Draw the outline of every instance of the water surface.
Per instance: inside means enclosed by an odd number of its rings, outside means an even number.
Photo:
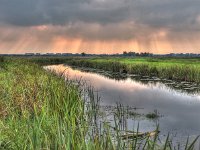
[[[133,128],[133,126],[139,122],[140,126],[140,131],[144,132],[154,130],[158,123],[160,128],[162,136],[166,136],[170,131],[174,137],[180,141],[187,138],[188,135],[193,136],[200,135],[200,94],[197,92],[191,94],[191,93],[186,92],[172,88],[166,84],[159,82],[159,80],[153,81],[148,81],[144,83],[138,80],[135,80],[131,77],[119,78],[115,79],[113,78],[109,78],[102,74],[88,71],[86,72],[82,70],[64,65],[54,65],[46,67],[46,68],[54,70],[58,72],[63,72],[69,79],[76,80],[80,80],[84,81],[89,85],[93,86],[98,93],[101,99],[101,106],[107,108],[107,106],[116,106],[116,102],[133,108],[140,108],[135,110],[133,110],[141,114],[147,114],[151,112],[158,111],[160,116],[158,119],[154,120],[148,119],[144,117],[140,118],[132,118],[128,119],[128,128]],[[109,118],[112,120],[112,117]]]

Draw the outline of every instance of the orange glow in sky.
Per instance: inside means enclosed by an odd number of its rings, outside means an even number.
[[[105,37],[98,39],[98,33],[101,34],[101,33],[96,31],[96,24],[92,31],[92,37],[94,34],[96,39],[90,38],[86,38],[82,35],[73,37],[68,36],[68,31],[65,31],[62,27],[42,25],[40,26],[35,26],[28,28],[9,28],[5,27],[0,30],[3,35],[3,40],[0,45],[0,53],[26,53],[30,52],[39,53],[50,53],[48,52],[57,53],[82,53],[80,52],[99,54],[105,53],[109,54],[116,53],[122,53],[123,51],[148,52],[160,54],[169,53],[199,53],[200,43],[198,40],[199,36],[191,35],[185,38],[184,36],[172,37],[169,36],[169,31],[165,29],[156,30],[152,32],[146,29],[145,28],[145,33],[137,33],[136,37],[132,38],[122,39],[113,38],[108,39]],[[145,34],[147,31],[147,37]],[[123,33],[122,31],[122,36],[124,36]]]
[[[15,0],[11,1],[7,0],[0,0],[0,53],[79,53],[83,52],[96,54],[105,53],[109,54],[114,53],[123,53],[123,51],[148,52],[160,54],[171,53],[200,53],[200,4],[200,0],[56,0]]]

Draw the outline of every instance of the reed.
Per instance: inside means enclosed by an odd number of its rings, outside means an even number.
[[[0,62],[3,63],[4,61],[4,57],[1,56],[0,58]]]
[[[50,149],[86,149],[90,150],[97,149],[137,149],[141,148],[146,149],[157,149],[161,146],[158,146],[157,133],[153,137],[149,136],[145,136],[141,139],[139,135],[139,124],[136,132],[131,132],[132,136],[126,134],[122,136],[121,131],[124,130],[128,133],[126,126],[126,110],[122,105],[117,105],[115,116],[115,126],[111,128],[107,122],[102,122],[99,124],[98,116],[99,112],[99,100],[98,95],[93,92],[92,88],[85,88],[84,91],[79,88],[80,85],[76,85],[68,79],[64,78],[63,73],[58,75],[53,72],[46,71],[38,64],[22,59],[6,59],[6,61],[2,62],[7,68],[1,71],[0,72],[0,149],[27,149],[31,150]],[[195,141],[190,144],[192,145],[187,144],[187,148],[193,148]],[[165,144],[165,147],[169,148],[169,144]]]
[[[73,66],[86,67],[100,69],[108,71],[124,73],[135,74],[145,76],[154,76],[167,79],[179,81],[183,81],[200,83],[200,61],[197,59],[181,59],[177,61],[170,59],[164,59],[162,62],[160,59],[154,58],[148,60],[147,58],[143,58],[142,60],[136,58],[132,58],[133,62],[130,58],[118,59],[120,58],[112,58],[108,59],[104,58],[85,58],[87,59],[75,58],[77,59],[72,59],[66,60],[65,64],[66,63]]]

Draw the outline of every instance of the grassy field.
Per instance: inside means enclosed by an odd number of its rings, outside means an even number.
[[[86,146],[86,142],[81,139],[85,139],[85,133],[87,126],[84,120],[84,104],[78,91],[77,87],[70,82],[65,82],[64,79],[53,74],[45,71],[39,66],[23,60],[6,60],[1,64],[0,79],[0,149],[71,149],[69,148],[78,149]],[[82,122],[80,127],[79,122]]]
[[[82,93],[77,85],[75,86],[72,81],[66,80],[60,75],[55,75],[54,73],[45,71],[38,63],[35,59],[28,60],[26,59],[4,58],[0,58],[0,149],[27,149],[31,150],[52,149],[64,150],[65,149],[86,149],[90,150],[97,149],[136,149],[140,148],[149,149],[172,149],[168,137],[162,148],[157,143],[157,133],[153,138],[146,136],[141,142],[138,135],[132,133],[133,140],[125,140],[129,136],[123,136],[123,138],[119,135],[118,124],[116,123],[114,136],[106,124],[102,124],[102,128],[95,127],[95,123],[98,107],[95,102],[92,90],[87,90],[90,97],[90,102],[86,105]],[[95,62],[105,62],[105,59],[85,59],[80,61],[87,61],[92,64],[99,64]],[[186,144],[186,149],[192,149],[194,143],[190,144],[192,145]],[[72,60],[68,60],[56,60],[60,62],[72,62]],[[49,63],[44,61],[46,59],[42,59],[43,63]],[[112,59],[107,62],[117,61]],[[119,115],[115,114],[118,116],[122,114],[119,109]],[[48,62],[54,63],[52,59]]]
[[[83,67],[88,67],[101,69],[109,71],[118,72],[120,72],[132,74],[137,74],[147,76],[154,76],[167,79],[180,81],[184,81],[200,83],[200,59],[198,58],[81,58],[79,58],[67,60],[65,62],[71,65]]]

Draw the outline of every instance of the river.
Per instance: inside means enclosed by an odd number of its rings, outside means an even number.
[[[119,103],[128,108],[128,107],[133,109],[134,113],[143,114],[138,117],[134,116],[127,119],[128,128],[131,129],[139,123],[139,131],[144,132],[155,130],[156,127],[159,123],[159,129],[162,137],[166,137],[169,132],[178,143],[186,140],[188,136],[193,137],[200,135],[200,93],[197,92],[193,93],[184,92],[183,90],[173,88],[169,86],[169,84],[164,83],[157,80],[154,81],[150,80],[143,80],[144,82],[135,79],[130,76],[129,77],[115,78],[109,77],[109,73],[98,73],[94,71],[86,70],[75,68],[70,67],[66,65],[51,65],[44,68],[53,70],[57,72],[64,72],[65,76],[72,80],[81,80],[92,86],[97,91],[101,99],[101,103],[100,104],[102,108],[110,108],[115,107],[117,103]],[[156,112],[159,116],[158,118],[154,119],[145,118],[146,114],[153,113],[151,112]],[[112,121],[112,116],[108,120]]]

